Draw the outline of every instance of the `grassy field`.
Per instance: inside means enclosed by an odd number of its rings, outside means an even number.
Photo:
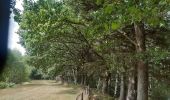
[[[46,80],[35,80],[28,83],[21,85],[19,85],[13,88],[1,89],[0,90],[0,100],[76,100],[77,95],[80,94],[81,90],[82,89],[73,87],[75,88],[69,86],[65,86],[55,82],[56,81]]]

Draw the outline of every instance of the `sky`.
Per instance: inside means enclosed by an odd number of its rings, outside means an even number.
[[[15,22],[13,18],[13,14],[11,14],[10,20],[9,33],[8,44],[8,48],[12,49],[16,49],[20,51],[22,54],[23,55],[24,55],[26,51],[25,48],[18,43],[20,41],[19,37],[20,36],[16,33],[19,28],[19,25]],[[16,0],[16,6],[14,6],[22,11],[23,9],[22,4],[22,0]]]

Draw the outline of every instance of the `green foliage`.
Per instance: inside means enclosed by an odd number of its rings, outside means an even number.
[[[113,5],[112,4],[108,4],[104,9],[105,13],[107,14],[111,14],[113,10]]]
[[[42,71],[34,68],[35,69],[32,69],[30,76],[31,79],[35,79],[38,80],[43,79],[43,75]]]
[[[83,76],[87,76],[91,82],[91,86],[94,86],[98,78],[102,77],[106,77],[105,73],[108,72],[116,73],[120,74],[129,72],[137,65],[137,61],[140,60],[146,61],[149,65],[149,73],[154,77],[155,72],[161,71],[161,75],[169,76],[168,71],[162,70],[162,68],[168,69],[169,64],[168,61],[170,47],[168,23],[167,13],[169,10],[169,0],[142,0],[138,1],[126,0],[121,1],[119,0],[70,0],[56,1],[56,2],[49,0],[37,0],[36,2],[25,0],[23,5],[24,9],[23,13],[16,12],[15,20],[20,24],[20,29],[18,32],[22,39],[21,43],[27,50],[27,54],[29,55],[28,64],[36,68],[32,70],[31,77],[36,79],[49,78],[53,78],[57,75],[61,74],[72,79],[77,76],[79,80]],[[135,24],[141,24],[145,37],[143,37],[146,48],[145,52],[140,53],[136,53],[136,48],[138,45],[134,28]]]
[[[28,75],[29,77],[29,68],[24,61],[24,57],[21,55],[19,51],[15,50],[9,50],[8,55],[7,62],[3,71],[0,76],[0,80],[4,82],[11,83],[20,83],[24,81],[28,81],[29,80]]]
[[[10,87],[14,87],[15,85],[15,83],[10,83],[4,82],[0,82],[0,89],[2,89]]]
[[[167,84],[163,83],[162,83],[156,82],[158,83],[154,83],[154,84],[151,91],[151,100],[168,100],[168,99],[170,96],[170,88]]]
[[[111,28],[112,26],[112,30],[116,30],[121,26],[117,23],[112,23]]]

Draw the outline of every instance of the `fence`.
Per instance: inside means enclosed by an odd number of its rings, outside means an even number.
[[[88,85],[87,87],[85,87],[83,91],[82,90],[82,94],[81,92],[77,97],[76,100],[91,100],[89,98],[91,94],[91,91]]]

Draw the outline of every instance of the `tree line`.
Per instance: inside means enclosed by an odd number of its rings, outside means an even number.
[[[29,75],[31,70],[25,62],[26,58],[22,56],[20,52],[19,51],[14,49],[15,50],[10,50],[9,48],[8,53],[7,60],[5,65],[4,68],[0,74],[0,88],[12,87],[13,86],[16,84],[19,84],[26,81],[29,81]]]
[[[170,0],[91,0],[36,0],[38,1],[30,0],[23,0],[23,6],[24,10],[20,11],[19,9],[13,8],[15,22],[16,20],[21,28],[17,31],[21,38],[21,43],[26,49],[29,56],[28,64],[37,68],[39,68],[45,71],[52,70],[53,76],[61,74],[63,76],[63,80],[71,83],[87,85],[100,91],[104,94],[108,94],[120,100],[149,100],[147,99],[158,100],[162,99],[167,100],[168,97],[170,73],[170,62],[169,52],[170,48],[169,19],[170,15],[169,10],[170,4]]]

